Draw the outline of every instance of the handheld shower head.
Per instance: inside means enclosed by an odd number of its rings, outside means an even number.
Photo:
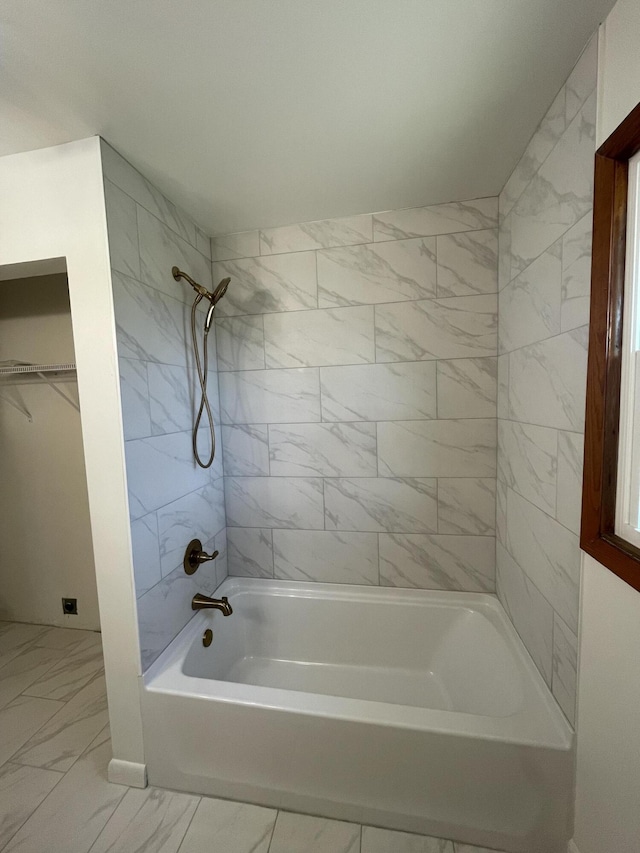
[[[172,274],[175,280],[178,281],[183,278],[187,281],[200,296],[207,299],[213,308],[224,295],[230,282],[230,278],[226,278],[220,281],[213,293],[212,293],[192,279],[189,275],[182,271],[176,265],[172,269]]]
[[[227,289],[230,282],[230,278],[228,277],[221,280],[217,287],[215,289],[211,297],[211,303],[215,306],[220,299],[225,295]]]

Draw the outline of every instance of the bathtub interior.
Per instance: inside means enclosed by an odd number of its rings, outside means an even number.
[[[381,596],[359,594],[357,602],[350,587],[319,596],[289,587],[282,589],[231,590],[235,615],[229,618],[214,613],[212,620],[214,638],[210,647],[204,648],[198,636],[187,651],[181,671],[191,677],[421,708],[495,717],[507,717],[521,710],[524,699],[522,672],[494,617],[493,609],[478,601],[475,607],[453,603],[388,591]]]

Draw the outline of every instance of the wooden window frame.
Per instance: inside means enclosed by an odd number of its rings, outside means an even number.
[[[627,222],[628,162],[640,149],[640,105],[639,103],[596,152],[595,161],[593,238],[591,286],[591,305],[587,383],[584,469],[580,547],[635,589],[640,591],[640,549],[615,533],[621,381],[622,342]]]

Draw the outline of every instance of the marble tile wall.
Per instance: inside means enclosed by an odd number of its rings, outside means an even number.
[[[495,522],[497,343],[497,198],[336,219],[223,236],[212,239],[213,278],[232,277],[216,321],[230,574],[296,580],[481,591],[495,591]]]
[[[221,449],[209,470],[198,468],[192,459],[191,432],[197,379],[191,354],[190,310],[192,301],[191,288],[172,279],[171,266],[178,265],[206,287],[211,288],[210,242],[185,213],[179,210],[104,141],[102,155],[120,374],[135,581],[143,668],[147,668],[193,615],[190,604],[194,592],[210,593],[226,576],[226,523]],[[221,555],[189,578],[181,568],[185,545],[194,537],[200,538],[208,551],[218,549]],[[221,447],[215,332],[209,336],[209,387],[219,443]],[[208,454],[209,438],[207,429],[200,429],[201,456]]]
[[[547,113],[500,195],[499,264],[498,448],[497,501],[497,591],[531,655],[569,720],[574,723],[580,563],[579,537],[589,301],[597,58],[597,41],[594,37]]]

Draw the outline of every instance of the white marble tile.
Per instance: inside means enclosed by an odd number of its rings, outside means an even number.
[[[581,434],[559,431],[558,436],[557,493],[557,510],[555,516],[559,522],[577,535],[580,534],[582,502],[582,482],[583,472],[584,438]]]
[[[512,268],[521,271],[550,246],[591,209],[593,190],[593,160],[595,148],[595,93],[593,93],[573,120],[512,210],[511,235]]]
[[[219,553],[212,567],[215,568],[216,588],[229,576],[228,565],[228,554],[227,527],[218,533],[214,539],[207,543],[207,552],[211,553],[216,549]]]
[[[375,361],[374,326],[374,313],[372,305],[342,308],[269,314],[264,316],[264,332],[265,360],[267,368],[309,367],[313,366],[366,363]]]
[[[588,328],[582,327],[510,353],[509,372],[509,401],[510,417],[515,420],[573,431],[583,432],[584,422],[588,338]]]
[[[494,477],[496,473],[496,419],[468,419],[457,420],[384,422],[378,424],[378,444],[379,474],[385,476],[466,477]]]
[[[261,369],[265,367],[263,316],[259,315],[247,315],[236,317],[221,317],[216,320],[216,333],[218,366],[218,370],[242,370]]]
[[[242,528],[228,527],[227,532],[228,556],[228,567],[230,576],[251,577],[273,577],[273,555],[272,530],[260,528]]]
[[[436,241],[434,236],[321,251],[317,253],[318,275],[318,299],[320,308],[359,304],[368,304],[430,298],[436,297]]]
[[[568,627],[558,615],[554,613],[553,650],[553,665],[552,690],[555,697],[571,724],[575,725],[575,715],[577,680],[577,650],[578,642],[576,634],[572,631]]]
[[[259,231],[247,231],[224,235],[214,235],[211,240],[212,260],[217,261],[230,260],[242,258],[256,257],[260,254]]]
[[[375,214],[373,221],[374,241],[395,240],[413,237],[435,235],[493,228],[497,226],[497,198],[491,197],[459,202],[454,202],[424,207],[391,211]]]
[[[511,279],[511,215],[502,217],[499,230],[498,247],[498,289],[502,290]]]
[[[161,580],[159,540],[156,513],[153,512],[131,523],[131,534],[136,597],[139,597]]]
[[[157,436],[127,442],[125,446],[130,509],[132,521],[186,494],[204,486],[209,481],[209,473],[195,464],[193,456],[191,431]]]
[[[317,368],[296,368],[283,370],[228,372],[219,373],[221,408],[221,419],[223,424],[246,423],[284,423],[320,421],[320,403],[319,374]]]
[[[225,296],[216,309],[219,316],[243,315],[317,308],[317,284],[315,252],[301,252],[271,256],[213,262],[213,276],[215,281],[231,276],[231,283]]]
[[[365,243],[370,243],[373,238],[371,214],[316,221],[268,229],[260,231],[260,254],[265,255],[294,252]]]
[[[188,309],[186,305],[130,278],[114,272],[112,276],[118,352],[120,358],[138,359],[143,361],[185,365],[187,361],[186,334]]]
[[[448,840],[367,826],[362,826],[362,834],[361,853],[454,853],[453,842]]]
[[[0,668],[0,708],[4,707],[25,691],[60,660],[64,653],[60,650],[51,649],[35,646],[27,649]],[[53,696],[48,698],[56,699],[60,697]]]
[[[226,493],[226,510],[228,526],[245,527],[323,529],[324,522],[322,479],[311,477],[227,477],[225,481]]]
[[[95,632],[82,630],[58,627],[45,628],[34,640],[34,645],[55,649],[70,651],[82,645],[86,644],[88,640],[95,637]]]
[[[7,763],[0,768],[0,849],[4,849],[6,845],[56,784],[62,779],[62,774],[56,772]]]
[[[58,659],[36,680],[23,692],[28,695],[67,702],[71,699],[83,688],[103,674],[104,664],[103,653],[101,644],[86,647],[83,643],[80,647],[68,652],[60,659],[62,652],[56,652]]]
[[[495,588],[495,538],[487,536],[424,535],[410,534],[381,534],[379,536],[380,562],[380,582],[382,586],[492,592]]]
[[[135,200],[148,211],[163,221],[165,225],[189,242],[192,246],[196,246],[196,228],[190,217],[162,195],[156,188],[110,146],[101,139],[101,151],[103,168],[105,176]]]
[[[195,245],[198,251],[205,256],[208,260],[212,260],[211,245],[211,238],[196,225],[196,241]]]
[[[147,375],[147,363],[133,359],[119,358],[120,385],[124,433],[125,440],[146,437],[151,435],[151,427],[149,397],[149,389]]]
[[[274,577],[278,579],[300,581],[314,581],[327,583],[378,584],[378,547],[377,534],[373,532],[347,532],[288,530],[273,530]]]
[[[498,475],[496,486],[496,538],[502,545],[506,547],[506,538],[507,534],[506,529],[507,493],[507,486]]]
[[[47,631],[43,626],[18,623],[4,622],[0,622],[0,666],[2,666],[24,651],[41,636]]]
[[[541,509],[554,516],[556,509],[557,453],[558,453],[557,430],[504,420],[500,420],[498,426],[498,463],[499,477],[504,483]]]
[[[588,324],[590,308],[592,231],[592,211],[585,216],[562,237],[562,284],[561,329],[564,331]]]
[[[199,797],[150,787],[145,790],[130,788],[120,802],[91,849],[92,853],[160,853],[177,853],[191,820],[200,801]]]
[[[304,476],[308,475],[365,477],[377,475],[376,435],[376,424],[359,422],[355,423],[269,425],[269,447],[270,471],[272,476]]]
[[[148,383],[152,434],[158,435],[183,431],[192,429],[194,417],[192,413],[194,392],[192,381],[186,368],[181,366],[173,365],[148,363]]]
[[[224,459],[224,472],[226,476],[256,476],[269,474],[269,459],[268,428],[267,424],[241,424],[239,425],[223,425],[221,431]]]
[[[203,797],[198,806],[180,848],[178,853],[267,853],[277,815],[276,810],[261,807],[244,803],[213,799]]]
[[[142,281],[151,287],[179,300],[191,304],[195,295],[189,284],[184,281],[176,281],[172,274],[172,267],[176,265],[208,290],[212,290],[211,265],[207,259],[188,242],[182,238],[139,205],[137,211],[138,233],[140,256],[140,276]]]
[[[507,496],[507,548],[518,564],[525,572],[572,630],[577,630],[580,568],[580,553],[578,537],[509,488]]]
[[[437,513],[436,480],[426,478],[370,478],[337,478],[324,480],[325,528],[331,530],[374,531],[422,533],[435,532],[437,528]]]
[[[497,341],[497,299],[495,295],[455,297],[442,300],[427,300],[375,306],[376,340],[376,361],[383,362],[475,357],[496,355]]]
[[[497,273],[498,263],[498,236],[496,228],[491,230],[445,235],[437,237],[437,294],[439,298],[480,294],[495,293],[498,289]]]
[[[163,578],[182,564],[186,546],[191,539],[198,538],[204,543],[221,531],[225,525],[224,496],[221,479],[205,484],[202,488],[183,496],[177,500],[164,506],[157,511],[161,571]]]
[[[437,361],[437,409],[439,418],[492,418],[496,416],[497,374],[497,361],[495,357],[486,357],[482,358],[443,360]]]
[[[192,617],[191,599],[198,591],[207,594],[212,593],[214,585],[208,584],[206,578],[199,572],[192,577],[185,575],[182,565],[164,578],[145,594],[140,597],[137,603],[139,636],[143,671],[147,669]]]
[[[556,144],[565,130],[567,124],[565,114],[565,88],[563,87],[555,98],[530,141],[523,155],[508,180],[501,194],[501,200],[500,211],[503,216],[507,216]]]
[[[140,278],[140,261],[138,247],[138,237],[136,211],[136,205],[133,199],[108,180],[105,180],[104,184],[109,248],[111,267],[120,272],[138,279]]]
[[[93,679],[74,696],[11,757],[13,762],[54,770],[67,771],[91,742],[108,722],[107,700],[104,675]]]
[[[496,479],[457,477],[459,478],[438,478],[438,534],[463,534],[494,535],[495,531],[496,500],[495,493]]]
[[[552,670],[552,638],[554,613],[551,606],[535,585],[522,570],[505,548],[498,543],[496,548],[497,568],[497,588],[499,597],[527,649],[547,683],[551,686]]]
[[[359,853],[360,843],[360,825],[304,815],[279,812],[270,846],[269,853],[326,853]]]
[[[0,710],[0,766],[9,759],[36,732],[65,706],[61,702],[30,697],[20,696]]]
[[[566,83],[566,123],[570,123],[587,98],[595,88],[597,82],[598,42],[597,32],[591,39],[581,55]]]
[[[498,355],[497,364],[497,416],[504,419],[509,417],[509,354]]]
[[[537,342],[558,334],[561,330],[562,246],[560,240],[548,250],[544,252],[519,275],[514,278],[499,294],[499,352],[510,352],[525,345]]]
[[[87,853],[98,835],[126,792],[127,787],[108,783],[107,778],[107,766],[112,754],[107,726],[94,741],[15,835],[7,849],[15,853],[52,853],[59,851],[66,853]]]
[[[328,367],[320,368],[322,416],[324,421],[364,421],[430,419],[436,417],[436,363],[431,361]]]

